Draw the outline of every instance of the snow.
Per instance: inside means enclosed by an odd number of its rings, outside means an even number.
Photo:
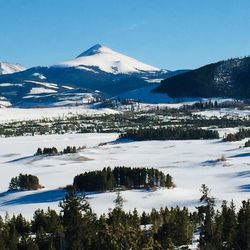
[[[212,117],[214,116],[218,117],[229,116],[240,117],[244,117],[248,118],[250,114],[250,110],[240,110],[236,108],[233,109],[229,108],[221,108],[223,109],[216,110],[212,110],[200,111],[193,114],[195,114],[204,116],[208,117]]]
[[[19,84],[7,83],[0,83],[0,87],[7,87],[16,86],[21,87],[22,85],[23,84]]]
[[[163,80],[165,80],[163,78],[160,78],[156,79],[147,79],[146,81],[149,83],[159,83]]]
[[[39,73],[33,73],[33,76],[35,76],[42,80],[46,79],[47,78],[43,75]]]
[[[77,69],[89,71],[94,73],[98,73],[99,72],[91,68],[85,67],[81,65],[76,67],[78,68]]]
[[[75,58],[75,59],[63,62],[55,66],[74,67],[78,67],[79,69],[90,70],[94,70],[88,67],[97,67],[101,70],[110,73],[117,74],[121,73],[125,74],[130,73],[138,73],[141,71],[146,71],[150,72],[159,71],[160,69],[143,63],[137,60],[114,51],[107,47],[97,44]]]
[[[35,87],[31,89],[29,93],[30,95],[35,94],[39,94],[50,93],[54,93],[58,92],[56,90],[48,89],[40,87]]]
[[[1,97],[0,95],[0,108],[4,108],[12,106],[11,105],[11,104],[5,97]]]
[[[40,82],[36,81],[26,80],[25,82],[31,83],[43,86],[47,88],[58,89],[58,88],[57,84],[53,83],[45,82]]]
[[[5,107],[10,107],[11,105],[11,103],[7,100],[1,100],[0,98],[0,108]]]
[[[141,103],[143,103],[145,108],[148,107],[153,106],[150,104],[161,104],[162,107],[176,108],[180,108],[184,105],[191,105],[198,102],[209,102],[209,101],[213,102],[217,101],[217,103],[221,103],[231,101],[233,101],[233,99],[225,98],[219,98],[217,97],[213,98],[209,98],[195,97],[197,98],[189,97],[173,98],[164,93],[150,92],[157,88],[160,84],[158,83],[149,83],[148,86],[141,88],[129,91],[115,97],[113,98],[127,99],[131,99],[139,101]],[[214,111],[205,111],[204,115],[209,114],[207,115],[213,114]],[[223,116],[223,114],[219,112],[221,111],[216,111],[215,116]],[[204,114],[201,112],[197,112],[197,114]],[[229,108],[228,113],[231,109],[231,113],[233,112],[231,108],[230,110]],[[247,113],[249,113],[248,110]]]
[[[60,118],[62,119],[69,116],[72,116],[80,114],[82,115],[91,116],[109,114],[115,114],[120,112],[110,109],[91,109],[86,106],[75,106],[73,107],[58,107],[42,108],[26,109],[18,108],[14,108],[0,109],[0,123],[15,121],[30,120],[34,120],[46,118]]]
[[[242,200],[249,198],[250,166],[250,148],[239,148],[245,143],[241,142],[223,142],[219,140],[157,141],[113,143],[119,135],[115,134],[65,134],[63,135],[53,135],[26,137],[0,138],[0,169],[1,173],[0,180],[0,189],[3,193],[0,197],[0,214],[9,213],[22,213],[30,219],[35,209],[51,207],[59,211],[58,204],[65,194],[61,188],[72,183],[74,176],[85,171],[99,169],[110,166],[154,167],[173,176],[177,188],[171,189],[158,189],[154,191],[130,190],[121,192],[124,201],[124,209],[128,211],[136,207],[139,212],[149,211],[153,208],[158,209],[162,206],[187,206],[192,212],[198,204],[200,185],[204,183],[212,190],[212,194],[216,199],[218,205],[223,200],[234,201],[238,209]],[[5,193],[11,178],[20,173],[30,173],[38,176],[41,183],[45,188],[38,191],[32,191],[12,193]],[[104,193],[93,193],[87,194],[87,198],[96,213],[100,214],[114,207],[115,192],[108,192]],[[87,148],[76,154],[45,157],[33,157],[38,147],[50,147],[54,146],[61,150],[67,146],[87,146]],[[218,161],[222,154],[226,157],[226,161]],[[103,146],[98,145],[102,142],[112,142]]]
[[[173,102],[173,98],[169,97],[167,94],[157,93],[150,92],[158,86],[158,84],[149,84],[149,86],[138,89],[133,90],[120,95],[114,98],[128,99],[132,99],[137,100],[143,103],[164,103]]]
[[[4,62],[0,62],[0,75],[3,74],[10,74],[22,71],[26,70],[25,69],[25,67],[19,64],[13,63]]]
[[[62,85],[62,87],[66,89],[70,90],[74,89],[71,87],[66,85]]]

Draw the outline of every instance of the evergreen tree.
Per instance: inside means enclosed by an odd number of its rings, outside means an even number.
[[[212,225],[213,227],[213,221],[215,212],[214,208],[215,204],[215,200],[214,198],[210,196],[210,189],[204,184],[202,184],[201,189],[202,195],[200,199],[200,201],[204,204],[199,207],[198,208],[198,213],[203,215],[204,213],[204,219],[203,223],[201,227],[200,240],[200,245],[201,249],[207,249],[212,248],[213,244],[213,230]]]
[[[120,189],[118,187],[117,191],[116,196],[117,194],[115,201],[114,199],[115,207],[115,208],[122,209],[123,207],[123,203],[124,201],[121,195]]]
[[[240,250],[241,249],[250,249],[250,200],[249,200],[241,202],[243,203],[238,213],[238,219],[237,238],[237,244]]]
[[[9,184],[9,190],[17,190],[19,186],[18,183],[18,177],[14,177],[12,178],[11,179],[11,180]]]
[[[224,242],[224,248],[230,250],[228,249],[232,249],[235,247],[236,235],[237,220],[235,212],[235,206],[232,200],[230,207],[227,206],[227,202],[225,201],[223,201],[221,209],[222,209],[221,213],[223,225],[222,223],[222,242]]]
[[[65,230],[65,242],[67,250],[75,250],[88,249],[88,247],[94,244],[95,236],[96,217],[92,212],[91,208],[86,200],[84,195],[77,196],[75,189],[73,187],[69,187],[68,192],[65,197],[63,201],[59,204],[62,209],[63,219],[63,223]]]

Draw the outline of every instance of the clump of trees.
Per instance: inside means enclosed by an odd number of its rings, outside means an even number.
[[[38,148],[36,154],[34,155],[54,155],[58,154],[58,152],[57,148],[53,147],[49,148],[44,147],[46,148],[43,148],[43,150],[40,148]]]
[[[141,140],[182,140],[203,139],[218,139],[219,135],[218,131],[201,129],[202,128],[180,127],[165,127],[163,128],[144,128],[129,130],[127,132],[120,134],[120,138],[143,141]]]
[[[235,133],[231,133],[227,135],[224,139],[226,141],[239,141],[248,137],[250,137],[250,129],[239,129],[239,131]]]
[[[180,108],[182,109],[186,109],[190,110],[191,109],[198,110],[215,109],[224,107],[224,105],[220,103],[218,105],[218,103],[215,99],[215,101],[208,100],[210,101],[204,102],[196,102],[192,104],[185,104]]]
[[[40,185],[38,177],[30,174],[21,174],[20,172],[19,176],[18,176],[11,178],[11,180],[9,184],[9,190],[13,191],[14,190],[22,190],[20,191],[27,190],[36,190],[42,188],[42,186]]]
[[[59,150],[55,147],[47,148],[46,147],[42,149],[40,148],[38,148],[36,153],[34,154],[37,155],[57,155],[66,154],[77,153],[78,150],[86,148],[84,147],[80,147],[77,149],[74,145],[73,147],[69,146],[68,146],[61,151],[57,151]]]
[[[244,147],[250,147],[250,140],[249,140],[245,142]]]
[[[169,188],[174,187],[174,184],[172,178],[169,174],[166,175],[162,172],[156,169],[150,168],[142,168],[120,167],[115,167],[113,170],[109,167],[101,170],[86,172],[79,175],[75,176],[73,184],[76,189],[82,191],[102,191],[111,190],[115,188],[120,187],[128,189],[137,188],[135,189],[146,188],[166,187]]]

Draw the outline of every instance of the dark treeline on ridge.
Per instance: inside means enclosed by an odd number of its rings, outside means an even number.
[[[138,189],[143,188],[148,188],[165,187],[169,188],[174,187],[174,184],[172,178],[169,174],[166,175],[162,172],[156,169],[150,168],[142,168],[120,167],[115,167],[113,170],[109,167],[102,170],[91,171],[83,173],[79,175],[75,176],[73,184],[76,189],[82,191],[100,191],[111,190],[118,187],[123,188],[130,189],[134,188]]]
[[[199,250],[248,250],[250,245],[250,239],[249,235],[250,229],[250,201],[243,201],[238,213],[235,209],[233,202],[229,205],[224,201],[220,209],[216,211],[215,206],[214,198],[210,196],[209,189],[203,184],[202,189],[201,204],[196,211],[190,213],[187,208],[181,208],[177,206],[176,208],[161,208],[159,211],[154,209],[148,213],[144,212],[140,216],[136,209],[129,212],[124,212],[121,202],[115,202],[115,208],[104,214],[99,217],[92,211],[84,196],[79,196],[71,186],[64,199],[60,204],[61,211],[59,214],[54,210],[49,209],[46,211],[40,209],[36,210],[31,221],[26,220],[21,214],[13,217],[6,216],[3,220],[0,216],[0,249],[7,250],[109,250],[126,250],[130,249],[137,250],[173,250],[180,246],[184,249],[188,249],[188,245],[192,244],[193,233],[195,229],[200,228]]]
[[[176,127],[175,127],[169,127],[165,128],[149,128],[129,130],[127,132],[120,134],[120,138],[124,139],[139,140],[139,141],[146,140],[182,140],[203,139],[219,139],[219,134],[217,131],[201,129],[201,128]]]

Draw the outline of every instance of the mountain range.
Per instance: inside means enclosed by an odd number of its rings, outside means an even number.
[[[181,71],[172,71],[164,70],[148,65],[130,57],[126,56],[100,44],[97,44],[92,47],[73,59],[47,67],[42,66],[34,67],[25,70],[21,67],[19,72],[8,72],[12,74],[0,74],[0,101],[8,104],[8,106],[31,107],[39,106],[64,105],[80,104],[84,102],[90,102],[97,99],[108,98],[123,94],[130,91],[146,87],[150,85],[158,83],[162,80],[177,74],[181,73]]]
[[[207,98],[218,97],[227,98],[250,99],[250,57],[236,58],[222,61],[204,66],[194,70],[181,70],[171,71],[162,69],[146,64],[135,59],[117,52],[103,45],[97,44],[75,58],[50,66],[39,66],[26,69],[19,64],[0,63],[0,107],[14,106],[19,107],[32,107],[76,105],[94,102],[109,98],[134,99],[152,103],[167,102],[171,102],[185,98],[194,98],[198,97]]]

